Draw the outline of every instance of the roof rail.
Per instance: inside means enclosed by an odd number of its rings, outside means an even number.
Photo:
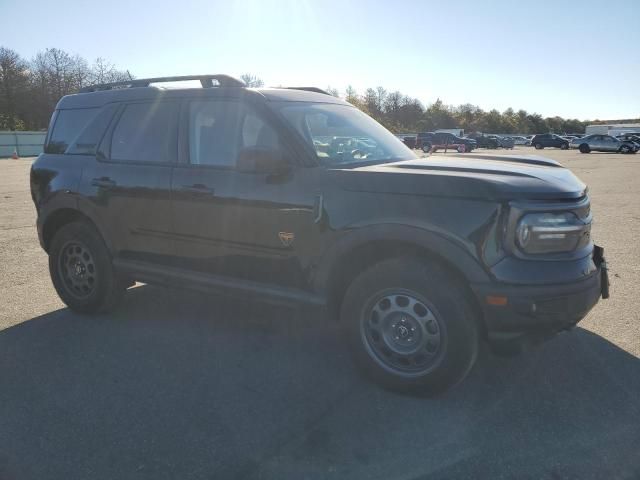
[[[332,96],[331,95],[330,93],[322,89],[315,87],[286,87],[287,89],[291,89],[307,91],[319,93]]]
[[[81,88],[78,92],[83,93],[108,90],[120,87],[124,88],[147,87],[152,83],[175,82],[180,81],[199,80],[203,88],[209,88],[213,87],[213,80],[217,81],[219,87],[246,87],[244,82],[231,76],[222,74],[216,74],[214,75],[203,75],[181,76],[163,77],[139,79],[134,79],[123,81],[101,84],[93,85]]]

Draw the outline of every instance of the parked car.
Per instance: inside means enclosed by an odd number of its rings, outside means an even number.
[[[619,135],[615,137],[622,141],[630,141],[636,144],[640,147],[640,133],[627,133]]]
[[[411,149],[416,149],[417,139],[415,135],[396,135],[396,137],[403,141],[403,142],[407,147]]]
[[[494,149],[500,147],[500,143],[495,136],[487,135],[479,133],[473,133],[468,135],[468,138],[475,140],[477,144],[477,148],[487,148]]]
[[[514,140],[514,144],[517,145],[530,145],[530,140],[524,136],[512,136],[511,138]]]
[[[590,135],[582,138],[573,140],[570,145],[572,149],[578,149],[582,153],[589,153],[592,151],[611,152],[630,153],[637,153],[637,145],[633,142],[619,139],[609,135]]]
[[[542,134],[534,135],[530,143],[537,149],[542,149],[548,147],[552,147],[559,148],[564,150],[569,148],[569,141],[563,138],[558,135],[548,133],[550,134]]]
[[[421,148],[425,152],[441,150],[453,150],[461,153],[470,152],[476,148],[477,148],[477,144],[473,139],[459,137],[447,132],[425,132],[417,134],[417,148]]]
[[[57,102],[43,151],[31,167],[30,183],[40,244],[48,256],[49,271],[56,291],[69,308],[87,315],[112,310],[136,281],[238,296],[245,300],[320,307],[329,319],[339,319],[358,366],[381,385],[398,390],[438,392],[461,381],[474,365],[482,340],[494,346],[540,339],[574,327],[609,290],[603,250],[592,243],[590,198],[585,184],[555,161],[507,155],[487,160],[456,155],[421,159],[371,117],[344,101],[314,88],[250,89],[226,74],[132,80],[88,87]],[[199,79],[203,88],[161,89],[151,84]]]
[[[506,136],[490,135],[488,137],[495,138],[500,148],[511,149],[514,147],[514,140],[510,137]]]

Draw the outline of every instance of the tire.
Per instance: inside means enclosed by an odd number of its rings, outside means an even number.
[[[432,145],[429,143],[424,143],[422,147],[423,152],[425,153],[429,153],[431,151]]]
[[[460,153],[465,153],[467,151],[465,146],[461,145],[457,147],[457,152]]]
[[[569,145],[565,143],[563,143],[562,145],[561,143],[560,149],[563,150],[567,150],[569,147]]]
[[[540,150],[544,148],[543,144],[537,143],[534,145],[535,149]]]
[[[118,276],[114,269],[109,252],[100,235],[92,225],[82,222],[72,222],[60,228],[56,233],[52,241],[49,253],[49,268],[52,281],[57,292],[62,301],[72,310],[82,313],[101,313],[113,310],[121,300],[126,290],[127,284],[126,280]]]
[[[584,154],[590,153],[591,150],[588,144],[581,144],[579,147],[579,151]]]
[[[625,145],[624,145],[620,147],[619,152],[624,154],[628,154],[632,152],[631,148],[629,146]]]
[[[354,361],[363,373],[385,388],[408,393],[438,393],[462,381],[474,365],[479,349],[479,335],[478,322],[462,289],[440,264],[427,264],[416,258],[403,258],[382,261],[359,275],[348,288],[341,308],[341,319],[346,329]]]

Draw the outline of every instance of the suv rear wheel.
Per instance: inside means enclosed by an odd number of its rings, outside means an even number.
[[[535,143],[534,147],[537,149],[542,149],[544,148],[542,144],[540,143]]]
[[[562,143],[560,146],[561,149],[563,150],[567,150],[569,147],[570,146],[566,143]]]
[[[99,233],[89,224],[82,222],[72,222],[60,228],[53,238],[49,254],[49,269],[53,284],[62,301],[71,309],[83,313],[93,313],[110,311],[120,302],[126,289],[126,284],[124,280],[118,277],[113,267],[109,253]]]
[[[431,151],[432,146],[430,143],[426,142],[424,142],[422,148],[423,152],[428,153]]]
[[[344,300],[341,315],[347,329],[352,352],[357,365],[368,375],[384,387],[401,391],[436,393],[456,384],[464,378],[475,363],[479,346],[478,324],[466,297],[454,280],[437,264],[428,265],[415,258],[405,258],[384,261],[375,265],[358,276],[349,287]]]

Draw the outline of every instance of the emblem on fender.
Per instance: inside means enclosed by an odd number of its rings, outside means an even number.
[[[286,247],[290,246],[293,242],[295,238],[295,237],[294,233],[290,232],[279,232],[278,235],[280,240],[282,244]]]

